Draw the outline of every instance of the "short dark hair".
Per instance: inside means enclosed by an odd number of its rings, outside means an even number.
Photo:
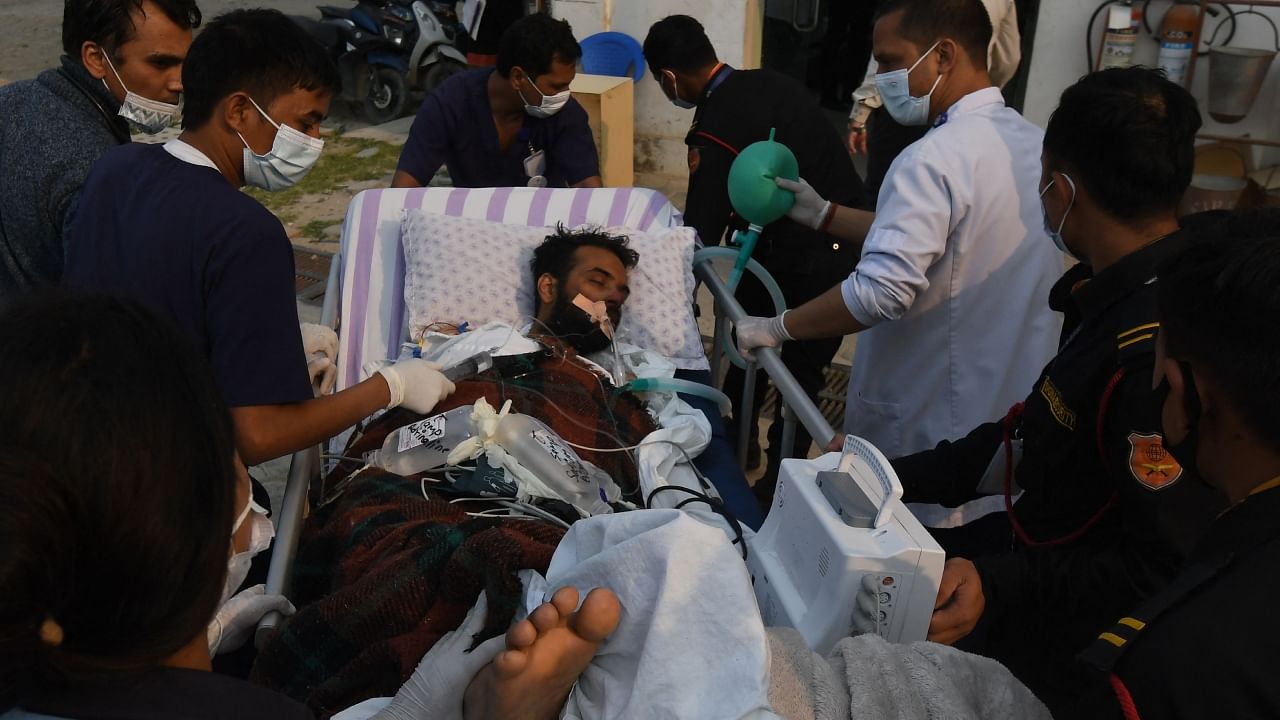
[[[136,30],[133,19],[134,15],[143,13],[145,0],[65,0],[62,27],[62,43],[64,53],[78,64],[81,56],[81,48],[86,41],[96,43],[114,56],[120,47],[131,40]],[[203,16],[194,0],[151,0],[168,18],[181,28],[192,29],[199,27]]]
[[[1158,312],[1167,357],[1188,360],[1196,370],[1211,376],[1244,421],[1271,450],[1280,452],[1280,362],[1280,334],[1273,332],[1271,319],[1280,316],[1280,216],[1273,211],[1268,215],[1254,215],[1241,224],[1230,217],[1198,226],[1195,245],[1159,269]]]
[[[531,266],[535,287],[539,278],[549,273],[560,283],[564,281],[575,266],[574,260],[577,249],[586,246],[598,247],[612,252],[628,270],[635,268],[639,260],[639,253],[630,247],[628,237],[621,235],[612,235],[599,228],[568,229],[562,224],[558,224],[555,232],[549,235],[534,251]]]
[[[172,327],[135,303],[113,298],[57,295],[23,299],[0,314],[0,429],[0,666],[0,710],[111,673],[134,673],[157,667],[203,632],[216,611],[225,581],[236,490],[231,420],[202,357]],[[61,643],[42,639],[42,625],[50,620],[62,629]]]
[[[1077,184],[1085,186],[1093,200],[1107,213],[1121,220],[1141,220],[1160,213],[1174,213],[1191,180],[1194,164],[1194,140],[1202,122],[1195,98],[1184,88],[1168,80],[1162,71],[1138,67],[1109,69],[1088,74],[1063,92],[1058,106],[1049,120],[1043,142],[1049,169],[1067,172]]]
[[[574,37],[571,26],[567,21],[554,19],[543,13],[533,13],[513,23],[500,38],[496,62],[497,72],[503,77],[508,77],[513,67],[520,67],[533,79],[550,71],[553,60],[563,63],[575,63],[582,55],[581,47]]]
[[[981,0],[887,0],[878,7],[875,16],[876,21],[895,12],[902,12],[899,24],[899,34],[923,50],[945,37],[952,39],[969,55],[971,61],[978,67],[988,68],[988,50],[994,32],[990,16]]]
[[[234,92],[245,91],[264,109],[278,97],[295,89],[339,91],[340,83],[337,68],[323,47],[295,22],[276,10],[252,9],[232,11],[217,17],[194,40],[183,66],[184,128],[199,128],[209,121],[217,104]]]
[[[706,34],[703,27],[695,18],[685,15],[671,15],[651,25],[643,44],[643,53],[650,70],[656,76],[663,69],[690,73],[714,64],[718,61],[715,49]]]

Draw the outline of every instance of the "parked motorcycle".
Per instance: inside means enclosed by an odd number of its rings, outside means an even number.
[[[466,57],[456,46],[459,26],[453,4],[444,0],[361,0],[353,7],[318,6],[322,20],[300,17],[292,18],[330,51],[337,65],[342,81],[341,99],[360,106],[361,112],[371,123],[382,124],[404,114],[410,91],[430,92],[448,77],[466,68]]]

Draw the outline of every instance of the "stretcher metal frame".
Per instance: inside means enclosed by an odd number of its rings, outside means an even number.
[[[312,482],[319,479],[321,471],[321,445],[297,452],[292,456],[284,497],[278,512],[278,522],[274,548],[266,582],[266,593],[288,595],[291,588],[292,572],[305,516],[308,492]],[[754,404],[756,372],[763,370],[776,386],[783,413],[782,446],[786,454],[793,447],[797,421],[803,425],[820,448],[824,448],[836,434],[818,408],[783,364],[779,351],[773,348],[759,348],[754,351],[754,361],[748,361],[741,407],[748,413]],[[712,378],[718,387],[722,382],[725,356],[723,348],[730,326],[748,316],[709,261],[695,263],[693,271],[697,280],[706,285],[714,300],[715,340],[710,358]],[[342,253],[337,253],[332,258],[320,323],[337,331],[338,307],[341,290]],[[272,611],[260,621],[254,639],[260,649],[283,620],[283,615]],[[740,423],[737,450],[739,465],[745,467],[749,433],[756,429],[750,423]]]

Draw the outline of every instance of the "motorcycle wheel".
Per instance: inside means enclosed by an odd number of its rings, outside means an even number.
[[[431,65],[425,72],[422,83],[422,89],[425,94],[429,94],[451,76],[466,70],[466,66],[457,62],[446,60],[441,60]]]
[[[374,124],[381,124],[397,119],[403,113],[407,98],[407,90],[405,78],[401,73],[389,67],[379,66],[370,69],[367,91],[363,103],[363,112],[367,120]]]

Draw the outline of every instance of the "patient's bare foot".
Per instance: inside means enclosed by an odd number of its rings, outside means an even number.
[[[573,685],[594,656],[600,644],[618,625],[621,609],[617,597],[608,589],[598,588],[591,591],[577,612],[578,590],[566,586],[557,591],[551,600],[535,609],[528,618],[513,626],[506,635],[507,648],[475,676],[465,693],[464,716],[467,720],[556,720]]]

